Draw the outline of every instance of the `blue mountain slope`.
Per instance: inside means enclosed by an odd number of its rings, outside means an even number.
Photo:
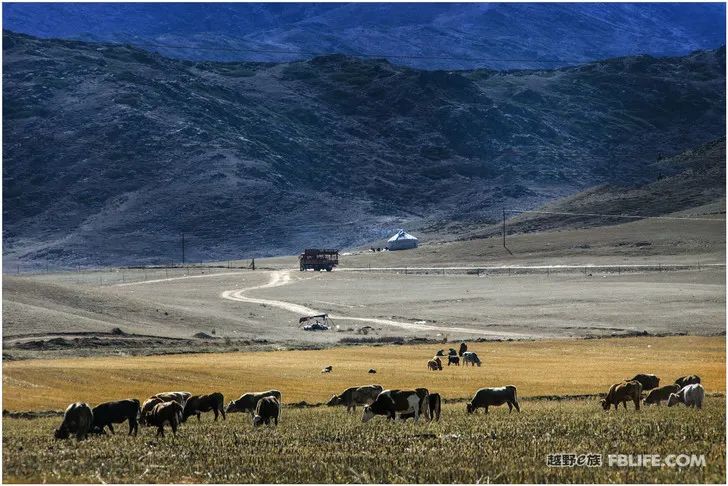
[[[11,4],[3,5],[3,24],[5,29],[37,36],[133,43],[169,56],[188,59],[282,61],[310,58],[312,53],[388,54],[391,62],[425,69],[490,67],[496,69],[519,68],[550,68],[582,61],[637,54],[666,55],[686,54],[695,50],[715,48],[725,43],[725,4],[495,4],[131,4],[84,4],[80,3],[36,4]],[[286,54],[234,51],[237,49],[293,52]],[[150,44],[207,48],[212,50],[156,47]],[[423,57],[454,57],[459,59],[420,59]],[[537,62],[533,60],[561,60],[565,62]]]

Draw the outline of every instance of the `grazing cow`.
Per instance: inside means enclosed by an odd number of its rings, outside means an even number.
[[[368,405],[375,401],[376,397],[382,392],[383,388],[381,385],[364,385],[366,386],[352,387],[348,388],[340,395],[333,395],[327,404],[329,406],[346,405],[347,412],[355,411],[357,405]]]
[[[426,395],[423,396],[422,390],[426,391],[424,388],[419,390],[385,390],[380,393],[372,404],[364,406],[364,412],[362,418],[362,422],[367,422],[372,419],[375,415],[385,415],[390,420],[394,420],[397,413],[404,414],[413,413],[415,422],[418,421]]]
[[[681,388],[691,384],[701,384],[701,378],[696,375],[687,375],[679,378],[675,380],[675,383],[679,385]]]
[[[147,425],[147,418],[151,412],[154,406],[159,403],[163,403],[163,400],[160,398],[155,396],[148,399],[142,404],[139,419],[139,423],[143,425]]]
[[[459,366],[460,364],[460,357],[458,356],[448,356],[448,366],[452,365]]]
[[[153,395],[142,404],[140,415],[139,423],[143,425],[147,425],[147,418],[153,408],[156,404],[170,401],[174,401],[180,404],[184,408],[191,394],[192,393],[182,391],[180,392],[164,392]]]
[[[93,430],[104,433],[104,429],[107,425],[112,435],[114,432],[113,424],[120,424],[128,419],[129,431],[128,435],[137,435],[138,429],[138,417],[140,413],[140,402],[136,399],[127,399],[125,400],[113,401],[100,404],[93,408]]]
[[[254,414],[259,400],[265,397],[271,396],[276,398],[280,404],[281,400],[281,392],[277,390],[270,390],[263,392],[252,392],[243,394],[236,400],[229,402],[225,410],[226,413],[246,413]]]
[[[653,404],[660,405],[661,401],[668,400],[670,395],[679,391],[681,387],[676,384],[671,384],[673,385],[668,385],[651,390],[647,395],[647,397],[643,400],[643,404],[647,406]]]
[[[193,415],[196,415],[199,421],[202,412],[206,412],[213,411],[214,415],[214,420],[218,421],[218,415],[221,414],[224,421],[226,418],[224,407],[224,397],[222,393],[218,392],[206,395],[199,395],[191,396],[187,401],[184,407],[182,419],[182,422],[186,422],[187,418]]]
[[[77,402],[69,405],[65,411],[62,423],[58,429],[54,433],[55,438],[60,439],[66,439],[72,433],[76,435],[77,440],[85,439],[92,428],[93,422],[93,413],[91,408],[87,403]]]
[[[465,342],[462,342],[460,345],[458,352],[458,356],[461,357],[466,351],[467,353],[467,346]]]
[[[441,396],[437,393],[427,393],[426,398],[424,402],[425,410],[420,412],[430,421],[434,420],[439,421],[441,410]],[[411,413],[401,413],[400,418],[404,420],[415,417],[413,412]],[[422,390],[427,390],[419,388],[415,390],[422,394]]]
[[[435,371],[442,370],[442,366],[441,362],[439,358],[434,359],[428,360],[427,366],[429,370]]]
[[[368,373],[371,374],[376,374],[376,369],[372,368],[368,370]]]
[[[328,373],[332,372],[333,368],[330,364],[329,366],[327,366],[321,370],[321,373]]]
[[[472,352],[464,352],[462,356],[463,365],[465,366],[469,363],[472,365],[477,365],[479,368],[481,365],[481,361],[476,353]]]
[[[507,403],[511,413],[514,406],[519,413],[520,407],[517,398],[517,390],[515,386],[511,385],[491,388],[482,388],[478,390],[471,401],[467,403],[466,407],[467,413],[472,413],[476,412],[478,408],[484,408],[487,415],[489,406],[499,406]]]
[[[437,351],[435,356],[445,356],[444,351],[444,349],[441,349]]]
[[[160,435],[164,438],[164,425],[170,425],[174,436],[176,435],[176,431],[181,421],[183,413],[183,407],[176,401],[168,401],[155,404],[151,411],[147,417],[147,423],[151,426],[156,426],[158,430],[156,436]]]
[[[668,401],[668,407],[671,407],[679,403],[682,403],[689,407],[696,407],[701,410],[704,401],[705,395],[704,387],[700,384],[690,384],[680,389],[677,393],[670,394]]]
[[[253,426],[258,426],[264,423],[269,426],[271,419],[273,419],[277,427],[280,413],[280,405],[277,399],[272,396],[262,397],[257,403],[255,414],[253,418]]]
[[[631,400],[634,402],[636,410],[640,410],[640,400],[642,389],[641,383],[637,381],[628,381],[626,382],[618,383],[611,386],[605,398],[601,400],[601,404],[604,410],[607,411],[614,405],[616,411],[620,403],[624,404],[625,411],[627,408],[626,402]]]
[[[642,386],[642,390],[647,391],[659,387],[660,378],[653,374],[637,374],[631,379],[625,381],[635,381],[639,382]]]

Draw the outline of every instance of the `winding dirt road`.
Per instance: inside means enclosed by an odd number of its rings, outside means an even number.
[[[289,311],[300,316],[322,314],[322,311],[314,309],[301,305],[284,301],[250,297],[245,294],[251,291],[282,286],[291,283],[290,270],[270,271],[270,281],[266,284],[240,289],[223,291],[221,295],[222,298],[234,301],[257,304],[263,304]],[[384,326],[396,327],[412,331],[421,331],[459,333],[463,333],[487,336],[525,338],[530,336],[524,334],[504,332],[500,331],[496,332],[460,327],[439,326],[417,323],[397,321],[388,319],[364,317],[357,317],[329,314],[330,319],[371,323]]]

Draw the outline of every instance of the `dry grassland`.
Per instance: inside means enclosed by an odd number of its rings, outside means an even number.
[[[145,398],[156,392],[181,389],[195,393],[222,391],[228,400],[247,391],[275,388],[282,391],[284,403],[300,402],[318,403],[354,384],[379,383],[388,388],[425,386],[447,398],[467,398],[480,387],[508,384],[517,385],[520,396],[591,394],[605,391],[610,384],[640,372],[655,373],[667,384],[684,374],[699,374],[708,392],[725,392],[725,337],[680,336],[676,337],[648,337],[590,340],[552,340],[544,341],[471,343],[470,349],[478,352],[484,364],[481,368],[447,367],[441,372],[426,371],[426,362],[437,349],[456,345],[379,346],[341,347],[323,350],[153,356],[145,357],[115,357],[17,361],[3,363],[3,408],[9,410],[37,410],[62,409],[69,403],[80,400],[95,404],[103,401],[128,397]],[[333,373],[323,375],[320,371],[326,364],[334,367]],[[367,374],[368,368],[375,368],[378,374]]]

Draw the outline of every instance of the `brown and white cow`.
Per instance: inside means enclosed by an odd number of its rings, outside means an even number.
[[[390,420],[394,420],[397,413],[404,414],[413,413],[415,422],[417,422],[422,411],[426,398],[420,390],[384,390],[379,394],[374,402],[370,405],[365,406],[362,418],[362,422],[367,422],[377,415],[384,415]]]
[[[604,410],[607,411],[614,405],[616,411],[620,403],[624,404],[625,411],[627,408],[626,402],[632,400],[635,405],[635,410],[640,410],[640,401],[642,389],[641,383],[637,381],[627,381],[612,385],[609,390],[605,398],[601,400],[601,404]]]
[[[355,412],[357,405],[368,405],[374,402],[377,396],[382,392],[383,388],[381,385],[365,385],[363,386],[347,388],[341,395],[333,395],[331,399],[327,402],[328,406],[346,405],[347,412],[351,411]]]
[[[435,357],[434,359],[430,359],[427,364],[427,366],[428,370],[435,371],[443,370],[441,361],[439,357]]]
[[[514,407],[520,413],[520,407],[517,398],[517,390],[515,386],[511,385],[507,385],[502,387],[482,388],[478,390],[471,401],[467,403],[466,408],[467,413],[472,413],[476,412],[478,408],[484,408],[487,415],[489,406],[499,406],[507,403],[510,413]]]
[[[186,422],[187,418],[193,415],[196,415],[199,422],[201,413],[213,411],[214,415],[214,420],[218,421],[218,415],[221,414],[224,421],[226,418],[224,407],[224,397],[222,393],[218,392],[211,393],[213,394],[191,396],[186,402],[183,413],[182,422]]]

